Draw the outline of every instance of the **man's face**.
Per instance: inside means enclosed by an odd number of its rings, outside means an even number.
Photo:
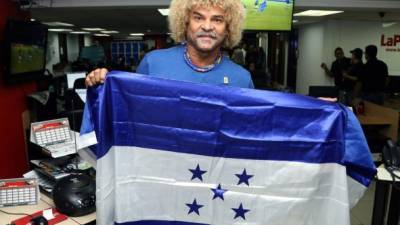
[[[198,51],[206,53],[211,52],[221,47],[222,44],[227,34],[226,27],[227,25],[224,11],[219,7],[211,7],[207,8],[203,7],[194,7],[191,11],[189,15],[189,21],[187,27],[187,33],[186,33],[188,44],[195,48]]]
[[[366,52],[365,54],[365,59],[368,61],[370,58],[368,54]]]
[[[344,56],[344,54],[342,50],[337,50],[335,53],[336,60],[337,59],[342,59]]]
[[[354,64],[358,63],[359,60],[356,55],[355,56],[353,52],[352,54],[351,61],[352,64]]]

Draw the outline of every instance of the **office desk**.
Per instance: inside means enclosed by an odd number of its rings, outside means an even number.
[[[372,221],[372,225],[396,225],[400,224],[400,190],[393,188],[392,183],[392,178],[389,172],[381,165],[377,170],[376,182],[376,186],[373,210]],[[396,179],[396,183],[400,185],[400,179]],[[400,172],[395,173],[400,176]]]
[[[395,110],[372,103],[364,101],[364,114],[356,115],[359,121],[362,126],[382,126],[382,128],[379,128],[379,133],[384,136],[392,139],[393,142],[397,142],[398,137],[399,119],[399,113]]]
[[[41,194],[41,198],[37,205],[29,205],[10,207],[6,207],[0,208],[1,210],[12,213],[21,213],[32,214],[38,211],[54,207],[54,203],[53,202],[50,198],[43,194]],[[57,224],[62,225],[73,225],[86,224],[90,223],[95,222],[96,218],[96,214],[95,212],[88,215],[79,217],[70,217],[66,220],[59,223]],[[0,223],[1,225],[8,224],[13,220],[23,217],[23,215],[9,215],[2,212],[0,212]]]
[[[393,121],[385,117],[379,116],[361,115],[357,115],[357,117],[360,122],[360,124],[365,125],[391,125]]]

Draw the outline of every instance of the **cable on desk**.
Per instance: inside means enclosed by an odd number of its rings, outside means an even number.
[[[400,186],[397,181],[396,183],[396,178],[400,180],[400,176],[399,176],[394,173],[400,171],[400,169],[398,167],[388,166],[385,165],[386,170],[388,171],[392,178],[392,185],[395,189],[400,191]]]
[[[29,214],[23,213],[13,213],[4,211],[0,209],[0,212],[10,215],[23,215],[28,216],[32,218],[33,218],[33,216]]]

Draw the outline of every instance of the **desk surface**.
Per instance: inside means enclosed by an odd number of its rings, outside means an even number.
[[[32,214],[38,211],[54,207],[54,203],[53,203],[52,199],[51,199],[43,194],[41,194],[41,198],[38,204],[36,205],[29,205],[10,207],[6,207],[0,208],[1,210],[12,213],[21,213]],[[70,225],[85,224],[94,221],[96,218],[96,214],[95,212],[88,215],[79,217],[70,217],[66,220],[58,224],[62,225]],[[23,217],[23,215],[11,215],[5,214],[2,212],[0,212],[0,224],[7,224],[9,223],[13,220]]]
[[[392,120],[388,119],[387,117],[377,116],[357,115],[358,120],[359,120],[362,125],[390,125],[392,124]]]
[[[365,115],[357,115],[358,120],[360,121],[361,125],[368,126],[384,126],[377,129],[377,132],[382,135],[390,138],[395,142],[397,141],[398,137],[399,116],[398,112],[392,109],[378,105],[365,101],[364,100],[365,110],[364,109]]]

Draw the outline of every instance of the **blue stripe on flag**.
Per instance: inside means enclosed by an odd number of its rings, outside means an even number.
[[[236,158],[260,160],[271,160],[294,161],[314,163],[328,163],[341,161],[343,154],[343,142],[344,114],[341,108],[329,103],[321,104],[321,100],[299,98],[295,95],[262,91],[245,90],[237,88],[206,86],[160,79],[155,83],[153,78],[120,72],[116,77],[113,72],[107,76],[107,82],[104,88],[111,89],[107,92],[113,94],[106,100],[113,106],[98,109],[107,115],[102,119],[114,121],[110,123],[105,121],[99,124],[112,124],[112,127],[102,127],[100,135],[104,135],[102,141],[109,141],[96,152],[99,158],[106,154],[112,145],[125,146],[134,146],[169,151],[217,157]],[[126,82],[125,78],[134,79],[134,82]],[[302,108],[297,105],[303,101]],[[228,88],[229,95],[225,94]]]
[[[184,153],[218,157],[265,160],[295,161],[313,163],[338,163],[347,166],[347,174],[364,185],[369,183],[375,171],[366,142],[356,118],[338,105],[307,97],[291,94],[198,84],[156,78],[123,72],[113,72],[108,75],[106,84],[88,90],[88,103],[92,108],[92,118],[98,138],[102,144],[97,146],[96,154],[99,159],[106,154],[113,145],[132,146]]]

